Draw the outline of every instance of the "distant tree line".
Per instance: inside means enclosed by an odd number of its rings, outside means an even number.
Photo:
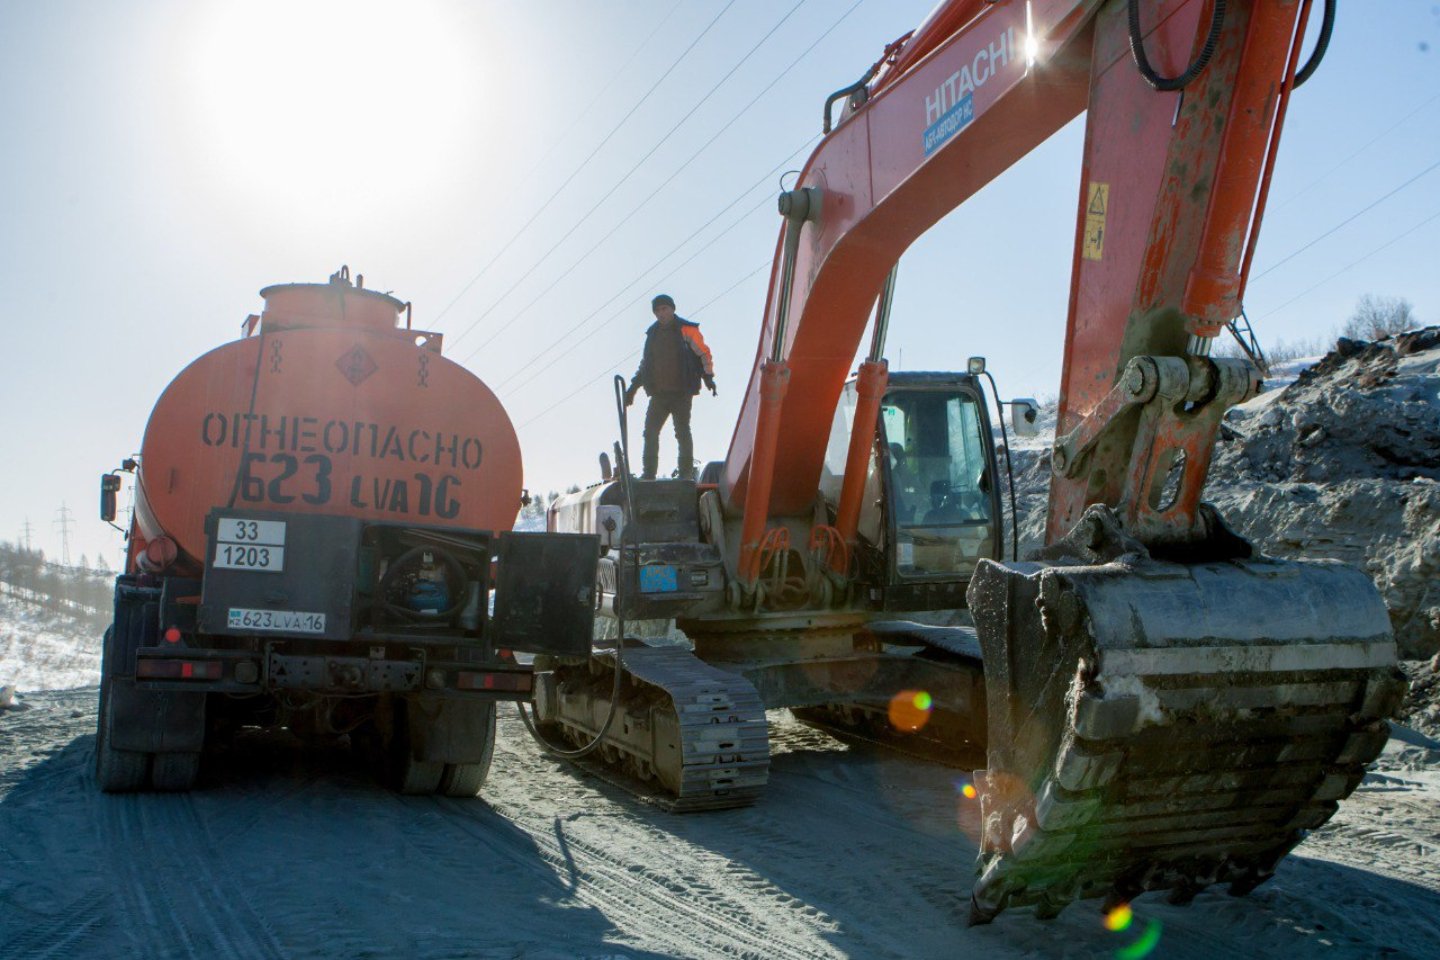
[[[1411,302],[1407,298],[1366,293],[1358,299],[1355,310],[1338,331],[1327,335],[1291,340],[1278,340],[1264,347],[1266,359],[1273,364],[1309,357],[1323,356],[1332,349],[1338,337],[1356,340],[1376,341],[1418,329],[1424,325],[1417,317]],[[1219,345],[1215,355],[1237,357],[1243,354],[1234,341],[1227,341]]]
[[[48,612],[69,614],[82,617],[99,616],[108,622],[112,599],[114,573],[102,556],[93,569],[83,555],[79,566],[67,567],[46,560],[43,550],[26,549],[22,544],[0,541],[0,584],[4,584],[6,592],[19,592],[20,596],[35,603]]]

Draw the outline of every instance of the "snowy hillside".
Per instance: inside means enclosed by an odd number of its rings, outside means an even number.
[[[0,582],[0,686],[14,686],[22,696],[29,691],[92,686],[99,682],[102,634],[109,619],[108,612],[73,603],[61,603],[59,611],[49,595],[25,589],[8,582]]]

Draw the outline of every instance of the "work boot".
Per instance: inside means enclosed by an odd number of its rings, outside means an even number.
[[[697,475],[694,462],[690,461],[681,465],[678,469],[676,475],[681,480],[695,480]]]

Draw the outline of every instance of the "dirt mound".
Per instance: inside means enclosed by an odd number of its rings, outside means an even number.
[[[1286,387],[1266,392],[1227,413],[1205,493],[1232,525],[1265,553],[1280,557],[1337,559],[1367,570],[1384,596],[1403,658],[1426,659],[1440,651],[1440,326],[1376,342],[1345,340]],[[1015,446],[1014,455],[1022,556],[1041,544],[1051,471],[1049,456],[1052,434]]]
[[[1440,328],[1431,328],[1372,343],[1340,339],[1335,349],[1283,390],[1265,393],[1228,413],[1205,494],[1230,522],[1265,553],[1281,556],[1339,559],[1367,570],[1384,596],[1403,657],[1424,659],[1440,651]]]
[[[1411,684],[1409,694],[1401,709],[1398,719],[1403,723],[1435,739],[1440,739],[1440,654],[1428,661],[1411,661],[1401,665]]]

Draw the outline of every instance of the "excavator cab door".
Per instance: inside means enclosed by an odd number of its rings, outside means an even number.
[[[944,609],[963,606],[965,589],[979,559],[999,557],[1002,515],[996,479],[996,457],[983,395],[968,375],[895,373],[883,398],[877,428],[877,460],[883,488],[885,584],[883,607],[888,610]]]

